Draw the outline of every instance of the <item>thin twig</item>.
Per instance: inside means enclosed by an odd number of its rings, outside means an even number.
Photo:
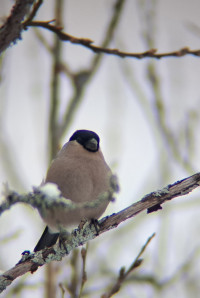
[[[79,250],[75,249],[71,257],[70,262],[71,268],[72,270],[70,278],[70,282],[68,286],[67,284],[67,288],[72,298],[73,297],[77,297],[78,288],[79,284],[79,267],[78,262],[79,254]]]
[[[154,66],[151,62],[148,67],[147,74],[153,91],[154,101],[154,106],[156,113],[156,119],[158,124],[157,126],[161,133],[162,138],[163,137],[166,144],[165,148],[169,148],[170,152],[175,160],[187,171],[190,173],[194,172],[194,168],[191,163],[190,160],[186,160],[183,156],[183,155],[181,151],[182,146],[178,146],[177,139],[177,137],[172,130],[167,122],[167,117],[165,111],[164,102],[162,96],[160,81],[159,76],[157,73],[155,65]]]
[[[47,51],[48,52],[52,55],[53,53],[53,47],[50,43],[41,32],[41,30],[40,30],[36,28],[35,28],[34,32],[37,38],[41,44]]]
[[[128,284],[132,283],[149,284],[153,286],[151,287],[155,289],[158,291],[163,291],[165,287],[166,288],[168,287],[172,287],[173,284],[177,284],[178,281],[185,276],[186,273],[190,272],[192,266],[195,261],[196,263],[197,258],[197,254],[199,254],[199,248],[197,248],[187,259],[184,263],[180,265],[180,266],[171,276],[167,277],[165,276],[162,280],[158,277],[153,274],[144,274],[132,275],[127,278],[125,282],[130,283]]]
[[[191,173],[195,171],[189,160],[185,160],[181,151],[181,147],[177,143],[177,137],[174,133],[167,121],[166,109],[164,103],[161,87],[160,79],[154,61],[149,61],[147,68],[147,76],[152,88],[153,96],[153,110],[156,115],[157,126],[166,145],[165,148],[168,148],[173,158],[177,161],[182,165],[184,169]],[[156,18],[155,15],[157,0],[152,0],[147,3],[146,10],[142,6],[141,10],[146,12],[144,18],[146,21],[146,27],[143,33],[145,43],[147,47],[153,47],[155,42],[154,41],[156,34],[156,27],[155,22]],[[191,50],[186,48],[182,50],[184,54]]]
[[[141,249],[139,253],[133,262],[127,270],[126,271],[124,266],[120,270],[119,275],[116,281],[112,287],[111,288],[109,292],[102,295],[101,298],[109,298],[111,297],[119,291],[123,283],[134,269],[138,268],[141,264],[143,260],[141,259],[140,258],[143,253],[150,242],[155,235],[155,232],[153,235],[148,238],[146,242]]]
[[[79,294],[79,298],[81,298],[84,286],[87,280],[86,264],[86,260],[88,249],[88,242],[86,245],[86,248],[82,248],[81,250],[82,262],[82,278],[80,290]]]
[[[58,149],[59,144],[60,140],[60,136],[58,134],[58,117],[60,102],[60,67],[62,51],[62,44],[58,37],[58,36],[55,35],[53,50],[52,54],[53,64],[52,68],[51,91],[50,109],[49,126],[49,148],[50,146],[49,154],[49,162],[51,162],[52,158],[54,158]],[[63,10],[64,3],[63,0],[59,0],[55,2],[55,9],[56,25],[58,26],[62,26]]]
[[[188,55],[193,55],[199,57],[200,55],[200,49],[192,50],[187,46],[184,47],[178,50],[169,52],[157,53],[158,50],[154,48],[148,50],[143,52],[138,53],[134,52],[128,52],[122,51],[118,49],[107,48],[99,46],[94,45],[92,40],[87,38],[79,38],[63,32],[62,28],[49,24],[49,22],[35,21],[30,23],[26,26],[31,27],[40,27],[46,29],[55,33],[60,39],[60,40],[65,41],[71,42],[73,44],[78,44],[83,46],[91,50],[95,53],[101,54],[105,54],[117,56],[123,58],[133,58],[140,59],[149,58],[160,59],[166,57],[182,57]]]
[[[43,3],[43,0],[38,0],[33,6],[33,8],[30,14],[26,20],[25,20],[23,24],[25,30],[25,24],[31,22],[35,17],[40,7]]]
[[[61,290],[61,298],[64,298],[65,292],[65,291],[64,287],[62,283],[59,283],[59,287]]]
[[[122,15],[126,0],[116,0],[116,2],[114,5],[113,10],[113,14],[107,28],[105,36],[103,41],[100,47],[104,49],[108,47],[109,44],[112,40],[116,29],[118,25]],[[102,55],[95,55],[91,64],[91,68],[93,71],[93,73],[100,63],[102,58]],[[92,42],[90,45],[92,46]]]

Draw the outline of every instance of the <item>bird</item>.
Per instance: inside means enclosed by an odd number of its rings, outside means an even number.
[[[110,190],[110,179],[112,175],[112,171],[106,162],[100,148],[100,138],[95,132],[83,129],[75,131],[68,141],[58,153],[56,157],[52,162],[46,176],[44,183],[52,183],[56,184],[63,197],[75,203],[80,203],[91,202],[97,199],[102,194]],[[68,210],[61,208],[46,210],[45,214],[43,218],[47,225],[42,235],[34,249],[34,253],[46,247],[50,247],[56,243],[61,233],[61,229],[67,230],[68,227],[80,224],[81,220],[95,220],[99,219],[106,209],[109,203],[109,200],[104,200],[98,207],[90,208],[81,208],[74,210]]]

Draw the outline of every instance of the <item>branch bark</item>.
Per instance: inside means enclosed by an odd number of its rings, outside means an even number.
[[[3,25],[0,29],[0,54],[9,47],[12,43],[16,43],[17,39],[21,39],[21,33],[23,29],[24,31],[24,26],[22,22],[27,14],[29,13],[30,9],[33,4],[35,0],[16,0],[16,2],[14,6],[13,6],[9,17],[8,17]]]
[[[182,57],[188,55],[193,55],[199,57],[200,55],[200,49],[192,50],[187,46],[175,51],[159,53],[157,49],[153,48],[146,51],[137,53],[135,52],[127,52],[114,48],[108,48],[99,46],[92,44],[95,42],[94,41],[88,38],[79,38],[71,35],[67,33],[63,32],[63,28],[56,26],[52,25],[51,22],[53,21],[32,21],[30,22],[24,23],[25,27],[40,27],[44,29],[46,29],[54,33],[58,36],[61,41],[69,42],[73,44],[81,45],[97,54],[104,54],[113,55],[122,58],[133,58],[140,59],[149,58],[160,59],[166,57]]]
[[[0,276],[0,293],[18,277],[28,272],[32,273],[38,269],[38,267],[53,261],[61,261],[63,257],[67,255],[75,248],[95,238],[108,230],[116,228],[119,224],[126,220],[135,216],[146,209],[148,213],[160,209],[162,204],[176,197],[188,194],[196,188],[200,186],[200,172],[188,177],[169,185],[161,190],[155,191],[145,196],[139,201],[119,212],[110,216],[104,218],[99,221],[99,230],[97,235],[96,229],[93,224],[87,222],[73,231],[69,239],[65,241],[64,245],[57,244],[50,248],[44,249],[36,253],[27,252],[23,254],[22,259],[13,267]],[[15,197],[19,199],[12,200],[12,194],[9,195],[8,202],[4,203],[0,206],[0,214],[11,207],[14,203],[21,202],[25,202],[23,195],[23,200],[20,200],[20,196],[14,193]],[[36,199],[37,203],[34,207],[38,208],[38,196]],[[34,202],[34,194],[31,194],[33,200]],[[26,197],[30,198],[30,194]]]

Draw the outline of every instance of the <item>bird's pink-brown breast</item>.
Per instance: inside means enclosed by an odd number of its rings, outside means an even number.
[[[106,163],[100,150],[96,152],[90,152],[84,149],[81,145],[75,142],[68,143],[62,148],[57,157],[52,163],[46,177],[46,182],[56,183],[62,194],[62,196],[76,203],[82,203],[94,201],[103,193],[109,189],[109,183],[111,174],[111,170]],[[60,226],[65,227],[72,224],[79,224],[82,218],[92,219],[93,218],[98,219],[106,209],[108,202],[104,201],[101,205],[95,208],[80,209],[67,212],[61,209],[56,209],[53,215],[50,210],[45,218],[48,225],[52,228]]]

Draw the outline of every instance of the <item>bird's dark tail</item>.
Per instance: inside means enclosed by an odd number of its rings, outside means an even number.
[[[50,234],[49,229],[47,225],[44,231],[35,248],[34,247],[34,252],[36,252],[46,247],[50,247],[55,244],[59,236],[59,233],[51,233]]]

